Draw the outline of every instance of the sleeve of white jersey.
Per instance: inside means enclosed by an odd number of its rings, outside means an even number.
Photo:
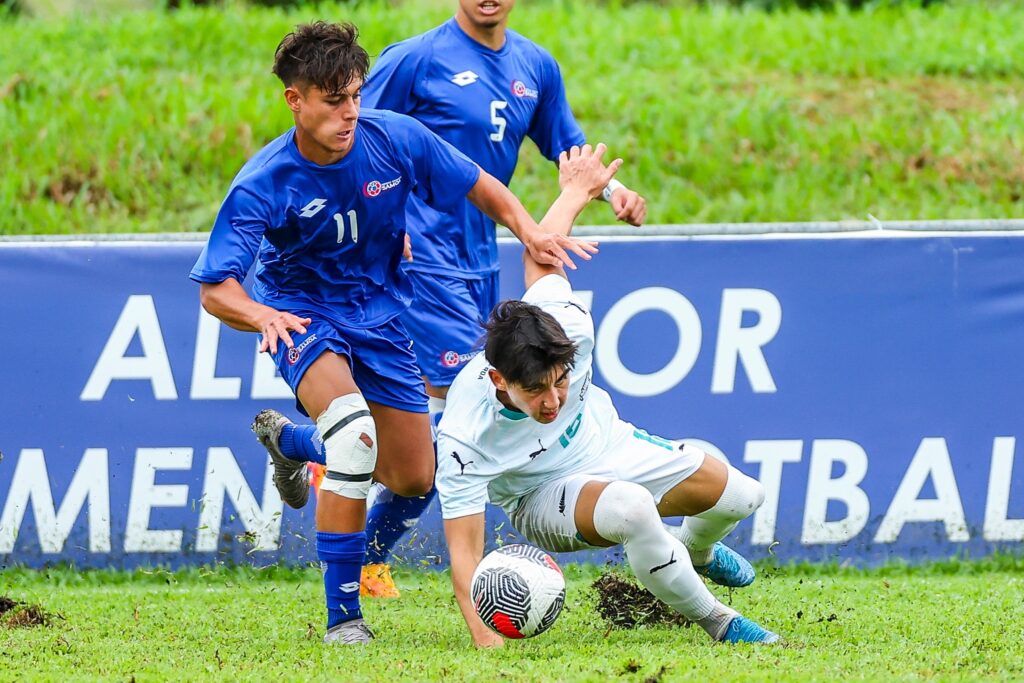
[[[438,438],[437,447],[438,461],[435,482],[444,519],[452,519],[484,512],[489,499],[488,488],[491,478],[480,474],[478,470],[483,467],[483,460],[478,452],[442,432]]]
[[[525,293],[521,300],[537,306],[554,317],[562,327],[568,337],[578,346],[574,374],[585,370],[589,367],[594,346],[595,335],[593,319],[586,305],[574,292],[568,280],[563,276],[556,274],[549,274],[537,280]]]

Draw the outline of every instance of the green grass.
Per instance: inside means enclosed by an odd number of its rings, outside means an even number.
[[[1024,676],[1024,576],[1019,559],[983,564],[951,563],[921,570],[876,571],[802,568],[767,568],[752,588],[720,594],[738,609],[776,629],[789,640],[784,648],[714,646],[698,628],[649,628],[632,631],[608,630],[595,612],[589,585],[598,569],[570,567],[567,609],[551,631],[531,641],[511,642],[501,651],[477,652],[471,648],[444,573],[403,571],[397,578],[405,593],[399,601],[370,601],[365,609],[379,636],[370,648],[354,650],[322,647],[322,587],[316,570],[230,569],[122,573],[9,570],[0,576],[0,595],[39,603],[60,615],[51,626],[0,630],[0,679],[62,680],[377,680],[660,681],[1019,680]]]
[[[923,9],[906,6],[857,12],[781,12],[662,4],[539,0],[516,7],[511,26],[550,49],[562,65],[571,102],[590,139],[607,141],[628,162],[620,177],[650,198],[650,223],[847,219],[872,215],[884,219],[1024,217],[1024,126],[1019,112],[1024,84],[1024,7],[1021,3],[956,1]],[[15,17],[0,21],[0,234],[207,230],[229,182],[245,159],[291,124],[269,65],[278,39],[297,22],[322,17],[355,21],[373,55],[391,42],[431,28],[450,15],[453,2],[364,2],[292,9],[229,6],[48,20]],[[538,215],[555,193],[554,170],[528,143],[513,188]],[[581,219],[586,223],[614,222],[608,207],[594,206]]]

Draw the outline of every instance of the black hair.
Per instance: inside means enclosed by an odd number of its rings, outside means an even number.
[[[273,71],[286,87],[313,85],[328,94],[338,94],[356,79],[364,79],[369,69],[369,54],[357,43],[358,29],[350,23],[337,24],[318,21],[313,23],[299,25],[282,39],[276,50]]]
[[[485,358],[508,382],[526,388],[539,388],[549,380],[552,370],[562,368],[569,369],[573,368],[577,345],[568,338],[560,324],[549,314],[536,306],[519,300],[503,300],[496,305],[485,325],[486,337],[484,348]]]

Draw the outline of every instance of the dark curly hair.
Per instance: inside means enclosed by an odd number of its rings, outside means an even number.
[[[485,358],[508,382],[527,389],[542,388],[548,380],[553,370],[573,368],[577,345],[569,339],[560,324],[549,314],[538,307],[519,300],[507,300],[497,303],[485,325],[486,334],[484,349]]]
[[[273,72],[286,87],[313,85],[328,94],[338,94],[356,79],[364,80],[369,68],[369,54],[357,43],[358,29],[350,23],[336,24],[318,21],[313,23],[298,25],[295,30],[284,37],[276,49]]]

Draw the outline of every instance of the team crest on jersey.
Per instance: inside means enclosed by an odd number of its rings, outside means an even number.
[[[292,365],[296,364],[300,357],[302,351],[318,338],[315,333],[304,340],[299,344],[289,349],[287,355],[288,362]]]
[[[449,368],[456,367],[470,360],[477,355],[480,351],[463,354],[453,351],[444,351],[441,356],[441,363],[443,367]]]
[[[402,177],[400,176],[392,180],[383,183],[377,180],[368,181],[364,186],[363,192],[366,197],[375,197],[384,192],[400,185]]]
[[[538,92],[536,89],[530,88],[521,80],[516,79],[512,81],[511,88],[513,94],[518,97],[536,99],[538,98]]]

